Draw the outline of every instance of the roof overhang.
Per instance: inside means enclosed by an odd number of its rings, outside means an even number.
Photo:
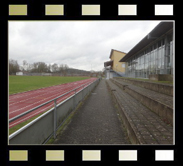
[[[138,52],[148,45],[156,39],[160,37],[164,34],[171,30],[172,28],[173,30],[173,22],[161,22],[148,34],[137,44],[118,62],[125,62],[131,57]]]
[[[104,67],[111,66],[112,66],[113,62],[113,60],[105,62],[104,63]]]

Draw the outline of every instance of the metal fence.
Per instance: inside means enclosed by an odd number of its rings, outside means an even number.
[[[54,107],[49,110],[41,115],[40,116],[21,128],[9,136],[9,144],[42,144],[52,136],[54,136],[55,139],[56,137],[56,133],[58,129],[66,118],[76,107],[79,103],[81,101],[82,101],[85,96],[91,92],[91,91],[96,85],[100,80],[101,79],[98,79],[88,85],[85,84],[55,98],[38,106],[19,115],[9,120],[9,122],[11,122],[47,104],[54,101]],[[58,104],[57,103],[57,99],[58,99],[70,93],[73,92],[75,93],[69,97],[65,100]],[[79,89],[78,91],[76,90]]]

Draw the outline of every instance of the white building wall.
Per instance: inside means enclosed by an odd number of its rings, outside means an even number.
[[[16,72],[16,75],[23,75],[23,72]]]

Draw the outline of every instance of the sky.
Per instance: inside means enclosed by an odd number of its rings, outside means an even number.
[[[37,62],[45,62],[46,64],[50,64],[57,63],[58,65],[63,64],[67,64],[71,68],[75,68],[89,71],[92,70],[97,71],[101,71],[104,67],[104,62],[109,61],[109,58],[111,50],[112,49],[118,50],[127,53],[142,39],[157,25],[161,22],[159,21],[116,21],[113,20],[109,21],[9,21],[8,41],[9,59],[17,60],[18,64],[22,65],[24,59],[30,64]]]

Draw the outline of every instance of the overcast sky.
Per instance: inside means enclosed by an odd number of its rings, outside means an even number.
[[[9,21],[9,59],[17,60],[19,65],[23,65],[23,60],[25,60],[29,63],[40,62],[44,62],[48,64],[52,63],[63,64],[67,64],[69,67],[74,68],[86,70],[93,70],[98,71],[104,69],[104,62],[109,60],[109,56],[112,48],[126,53],[127,53],[161,21]]]

